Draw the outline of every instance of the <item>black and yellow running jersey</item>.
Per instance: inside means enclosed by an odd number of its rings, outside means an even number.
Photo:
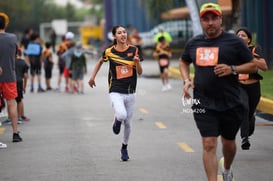
[[[115,92],[127,94],[135,93],[137,81],[137,75],[135,63],[133,60],[134,56],[139,56],[138,48],[132,45],[128,45],[128,48],[122,51],[120,51],[116,50],[114,45],[105,50],[103,53],[103,58],[105,62],[109,60],[109,71],[108,80],[109,88],[109,92]],[[141,62],[142,60],[143,62],[143,57],[139,57]]]

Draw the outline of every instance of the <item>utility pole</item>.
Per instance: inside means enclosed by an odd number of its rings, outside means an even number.
[[[193,33],[194,36],[202,33],[203,32],[202,29],[200,22],[199,13],[199,9],[197,4],[195,0],[185,0],[188,8],[189,8],[190,16],[192,21]]]

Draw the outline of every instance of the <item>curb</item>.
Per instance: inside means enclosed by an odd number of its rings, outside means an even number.
[[[256,109],[264,113],[266,113],[272,115],[273,115],[273,100],[262,97],[261,97]],[[180,71],[176,68],[172,67],[169,68],[170,73],[170,77],[174,78],[178,78],[181,79]],[[191,75],[191,79],[193,76],[194,75]]]
[[[268,99],[263,97],[261,97],[258,105],[256,109],[260,111],[268,114],[273,115],[273,100]]]

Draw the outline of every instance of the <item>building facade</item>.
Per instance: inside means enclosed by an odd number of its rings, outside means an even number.
[[[269,67],[272,69],[273,67],[273,58],[272,60],[273,54],[273,34],[272,36],[273,28],[273,12],[271,9],[273,6],[273,1],[271,0],[241,0],[241,25],[248,28],[251,32],[252,31],[256,38],[256,43],[260,45],[262,48],[264,52],[265,57]]]

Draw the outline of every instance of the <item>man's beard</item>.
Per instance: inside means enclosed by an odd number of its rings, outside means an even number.
[[[218,29],[213,27],[213,28],[206,29],[208,30],[206,32],[207,36],[212,37],[213,37],[219,33],[219,30]]]

